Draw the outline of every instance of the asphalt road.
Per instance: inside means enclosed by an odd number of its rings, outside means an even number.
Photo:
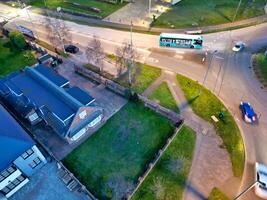
[[[260,25],[233,31],[229,31],[204,35],[204,46],[202,50],[159,48],[158,42],[160,37],[153,35],[149,35],[137,33],[133,33],[133,43],[139,54],[140,61],[144,61],[149,64],[178,73],[180,73],[202,83],[205,73],[209,69],[204,85],[216,94],[225,104],[229,108],[241,130],[246,149],[246,165],[240,191],[254,181],[254,163],[257,161],[267,165],[267,158],[266,154],[267,150],[267,93],[263,90],[258,82],[255,78],[250,67],[251,57],[252,53],[258,49],[267,45],[267,24]],[[94,35],[100,38],[105,50],[109,53],[114,53],[116,48],[126,41],[130,41],[130,33],[126,32],[103,28],[85,26],[70,22],[65,22],[72,36],[73,43],[78,45],[83,51]],[[20,16],[11,20],[8,26],[12,26],[19,24],[27,27],[33,30],[35,34],[43,40],[47,40],[47,33],[44,28],[44,17],[31,13],[30,16],[32,23],[29,22],[29,18],[26,11],[16,11]],[[259,124],[255,125],[244,124],[239,109],[239,105],[240,101],[249,101],[253,106],[260,117]],[[247,46],[242,52],[234,53],[231,49],[235,41],[243,40]],[[253,190],[240,199],[253,200],[260,199],[255,196]],[[0,12],[11,8],[0,5]],[[205,62],[201,61],[205,56]],[[204,55],[208,52],[207,56]]]

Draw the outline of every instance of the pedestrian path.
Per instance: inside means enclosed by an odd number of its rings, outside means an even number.
[[[168,71],[163,71],[161,76],[142,94],[147,96],[164,81],[166,81],[175,100],[180,109],[181,115],[185,122],[185,124],[192,128],[197,133],[197,138],[195,146],[195,151],[193,160],[185,191],[184,190],[183,200],[197,200],[206,199],[213,188],[213,187],[217,187],[231,197],[238,188],[232,187],[229,193],[230,188],[225,187],[227,183],[231,182],[235,179],[232,172],[232,168],[229,156],[225,148],[221,148],[222,144],[221,138],[217,135],[213,125],[194,114],[183,93],[176,78],[176,74]],[[237,180],[237,186],[239,182]]]
[[[104,21],[122,24],[130,25],[132,20],[133,25],[136,26],[145,27],[149,27],[150,23],[152,22],[153,16],[158,17],[172,4],[161,1],[150,0],[151,4],[150,9],[149,11],[149,0],[136,0],[136,1],[129,3],[125,6],[117,11],[113,13],[104,19]]]

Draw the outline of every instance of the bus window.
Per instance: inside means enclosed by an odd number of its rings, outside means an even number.
[[[195,39],[194,44],[198,45],[202,45],[202,40],[196,40]]]

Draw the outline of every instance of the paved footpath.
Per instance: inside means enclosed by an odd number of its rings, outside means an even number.
[[[197,134],[194,156],[189,176],[188,175],[187,185],[183,195],[183,200],[203,200],[207,198],[213,187],[217,187],[224,192],[230,197],[233,197],[237,190],[240,183],[238,179],[233,176],[231,163],[230,160],[229,155],[225,149],[220,147],[222,144],[222,140],[216,133],[213,125],[200,118],[191,110],[177,81],[175,72],[163,71],[161,76],[143,93],[146,97],[164,81],[166,81],[175,100],[180,109],[182,118],[185,120],[185,124],[191,127]]]

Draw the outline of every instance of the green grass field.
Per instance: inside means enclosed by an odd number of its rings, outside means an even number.
[[[68,0],[68,2],[78,3],[78,4],[92,7],[100,9],[102,11],[99,13],[97,13],[89,10],[85,8],[84,9],[77,7],[74,6],[65,2],[62,0],[46,0],[47,4],[47,7],[50,9],[55,9],[58,7],[60,7],[74,11],[92,15],[97,16],[104,17],[102,18],[106,17],[112,13],[126,5],[126,3],[118,4],[111,4],[103,1],[93,0],[87,1],[89,0]],[[31,0],[29,4],[36,7],[45,8],[44,1],[42,0]]]
[[[149,95],[149,99],[156,101],[162,106],[174,111],[175,112],[179,113],[179,109],[176,103],[166,82],[163,82],[162,84]]]
[[[264,54],[265,53],[260,53],[256,55],[255,58],[256,62],[256,66],[257,70],[259,70],[260,77],[266,82],[267,82],[267,59]]]
[[[210,194],[208,198],[208,200],[230,200],[230,198],[229,198],[217,188],[213,188],[213,189]]]
[[[132,76],[133,82],[131,86],[131,89],[138,93],[142,93],[158,78],[161,74],[161,69],[147,65],[148,64],[135,63],[135,66],[132,71]],[[128,80],[128,73],[125,73],[116,80],[115,81],[122,85],[126,87],[129,87]]]
[[[129,189],[132,189],[134,183],[141,174],[143,174],[147,165],[153,158],[158,149],[162,147],[168,137],[173,134],[174,128],[170,121],[147,108],[141,103],[137,103],[129,102],[117,113],[113,117],[107,121],[105,125],[64,159],[64,163],[87,188],[91,190],[96,197],[100,199],[121,199]]]
[[[8,39],[0,39],[0,76],[4,76],[10,73],[25,67],[26,66],[30,66],[36,63],[37,63],[37,61],[34,57],[33,53],[29,50],[21,51],[19,51],[11,47]]]
[[[230,22],[232,22],[234,15],[236,11],[239,0],[182,0],[182,1],[171,7],[168,12],[162,14],[157,20],[155,24],[156,27],[170,28],[173,24],[173,28],[200,27],[211,25],[215,25]],[[243,0],[237,15],[236,20],[241,20],[265,14],[264,13],[264,6],[267,2],[266,0],[257,0],[253,1],[249,0]]]
[[[162,156],[159,161],[150,173],[137,191],[134,195],[132,199],[135,200],[147,200],[178,199],[182,199],[183,190],[184,190],[188,174],[189,174],[194,151],[196,136],[192,129],[188,127],[184,126],[167,149]]]
[[[177,79],[181,87],[184,92],[186,98],[191,105],[192,108],[195,113],[204,119],[212,123],[220,137],[221,137],[228,152],[229,153],[233,168],[233,172],[235,176],[241,177],[243,173],[245,157],[244,145],[239,129],[230,113],[219,99],[213,94],[208,90],[194,81],[181,75],[177,75]],[[223,111],[225,114],[225,121],[220,121],[216,123],[211,119],[211,116],[214,115],[218,117],[218,114]],[[200,96],[198,96],[199,92],[199,89],[202,89],[202,92]]]

